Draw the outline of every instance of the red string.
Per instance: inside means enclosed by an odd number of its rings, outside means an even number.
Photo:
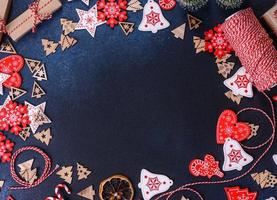
[[[34,2],[29,5],[29,9],[31,10],[31,14],[34,18],[33,23],[32,32],[35,32],[36,30],[36,25],[40,23],[44,20],[48,20],[48,19],[52,18],[52,15],[48,13],[44,14],[40,14],[38,13],[39,11],[39,0],[38,0]]]
[[[256,111],[264,115],[268,120],[272,128],[272,133],[270,137],[266,141],[261,144],[252,147],[244,146],[245,147],[249,149],[257,149],[262,147],[269,143],[269,144],[262,154],[256,160],[249,169],[242,174],[236,177],[229,179],[217,181],[208,181],[196,182],[188,183],[176,189],[169,192],[167,192],[157,197],[155,200],[157,200],[161,199],[165,197],[166,199],[167,200],[171,198],[174,194],[180,191],[190,191],[196,194],[199,198],[199,199],[203,200],[203,197],[195,190],[189,187],[192,187],[190,186],[203,185],[211,185],[229,183],[240,179],[244,177],[250,173],[256,166],[264,156],[265,156],[272,146],[275,138],[275,134],[276,122],[274,107],[272,102],[270,98],[263,91],[262,93],[266,98],[269,102],[272,114],[272,118],[264,111],[262,109],[251,107],[242,109],[237,113],[239,114],[243,112],[250,111]]]
[[[10,169],[11,175],[15,182],[16,182],[21,186],[13,186],[9,188],[12,190],[28,189],[34,187],[35,187],[42,183],[45,180],[57,170],[59,166],[57,165],[51,172],[51,161],[47,154],[45,153],[40,149],[36,147],[31,146],[27,146],[17,150],[13,155],[11,159],[10,165]],[[45,165],[44,170],[41,176],[41,177],[31,184],[27,182],[26,182],[19,178],[15,170],[15,162],[18,155],[25,151],[34,151],[41,155],[43,158],[45,162]]]

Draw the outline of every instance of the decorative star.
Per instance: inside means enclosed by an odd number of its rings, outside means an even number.
[[[75,30],[79,30],[86,29],[90,34],[93,38],[95,35],[95,34],[97,26],[101,25],[107,22],[103,21],[99,21],[97,17],[98,16],[97,11],[97,4],[94,5],[94,6],[87,11],[82,10],[78,9],[76,9],[76,11],[80,19],[75,29]]]
[[[25,105],[29,106],[28,107],[28,113],[30,121],[31,121],[30,126],[31,129],[33,133],[35,133],[39,126],[44,124],[47,123],[51,123],[51,121],[44,113],[46,105],[46,102],[40,104],[36,106],[33,105],[26,101],[25,100]]]
[[[4,73],[0,73],[0,94],[3,95],[3,83],[11,76],[9,75]]]

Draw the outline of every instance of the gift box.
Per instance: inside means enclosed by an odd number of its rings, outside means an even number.
[[[5,33],[5,23],[7,19],[10,8],[10,7],[12,0],[1,0],[0,3],[0,9],[1,7],[0,12],[0,43],[2,38],[4,31]]]
[[[39,24],[44,20],[50,19],[51,18],[51,14],[58,10],[60,7],[61,9],[62,3],[58,0],[38,0],[30,4],[28,9],[20,15],[17,17],[6,26],[7,34],[15,41],[17,41],[27,33],[32,30],[34,33],[35,27]]]

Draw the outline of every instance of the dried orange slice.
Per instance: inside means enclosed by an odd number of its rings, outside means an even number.
[[[134,190],[132,184],[128,178],[124,176],[120,175],[114,175],[102,181],[99,186],[99,196],[101,200],[132,200],[134,195]]]

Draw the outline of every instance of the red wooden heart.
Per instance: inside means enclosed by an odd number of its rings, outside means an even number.
[[[0,60],[0,71],[1,73],[5,73],[11,75],[11,77],[3,83],[4,86],[9,88],[10,87],[14,87],[19,88],[22,84],[22,78],[19,72],[24,66],[24,60],[22,56],[18,55],[11,55]]]
[[[248,137],[251,133],[251,128],[247,123],[241,122],[237,122],[237,115],[231,110],[224,110],[219,117],[217,124],[216,137],[217,143],[220,144],[224,144],[227,137],[228,138],[229,137],[233,139],[238,141],[242,141],[248,138]]]

